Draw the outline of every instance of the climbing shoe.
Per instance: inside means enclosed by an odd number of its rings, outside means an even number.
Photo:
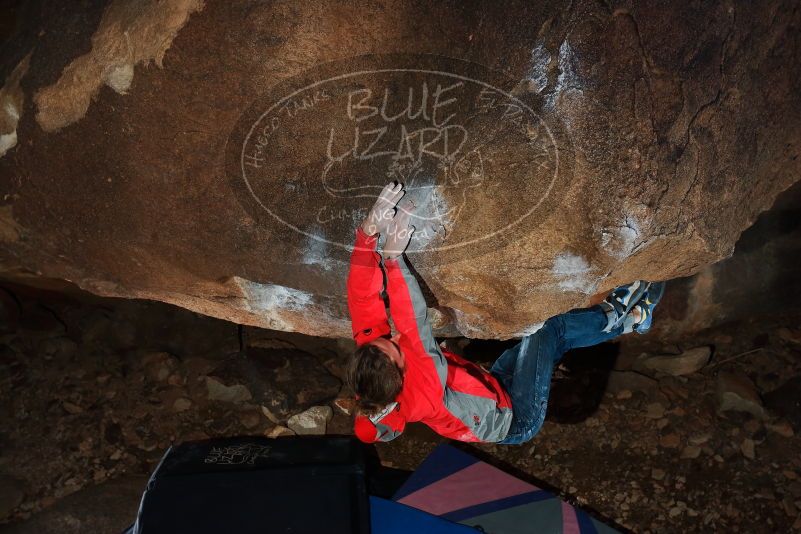
[[[649,287],[649,281],[638,280],[633,283],[616,288],[609,294],[601,305],[606,313],[608,320],[607,326],[603,331],[608,332],[620,326],[625,320],[629,312],[643,296],[647,291]]]
[[[665,282],[652,282],[649,286],[646,292],[635,307],[639,309],[640,315],[639,320],[631,323],[631,329],[639,334],[645,334],[650,328],[652,324],[652,315],[654,309],[663,296],[665,287]]]

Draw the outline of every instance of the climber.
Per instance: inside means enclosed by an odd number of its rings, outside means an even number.
[[[518,444],[528,441],[541,429],[545,416],[553,367],[567,350],[597,344],[628,332],[646,333],[651,326],[652,314],[664,291],[664,284],[639,281],[615,289],[600,305],[571,311],[551,318],[536,332],[525,337],[515,346],[505,351],[487,372],[477,365],[441,348],[434,338],[421,290],[402,257],[415,229],[409,223],[414,204],[408,200],[398,204],[404,193],[403,184],[390,183],[384,188],[362,224],[357,228],[347,285],[349,309],[357,348],[348,363],[347,382],[357,396],[357,413],[354,424],[355,434],[364,442],[389,441],[401,434],[407,422],[423,422],[443,436],[462,441]],[[390,312],[397,332],[392,336],[383,298],[384,272]],[[379,234],[384,234],[383,258],[376,250]]]

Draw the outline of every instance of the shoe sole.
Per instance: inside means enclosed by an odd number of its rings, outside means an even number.
[[[648,315],[646,319],[648,323],[643,330],[638,327],[643,325],[635,326],[633,331],[639,334],[645,334],[650,330],[652,323],[652,317],[654,309],[660,301],[664,294],[666,283],[664,282],[657,282],[649,284],[649,292],[651,287],[655,287],[656,293],[652,300],[650,293],[647,298],[650,300],[650,303],[646,303],[648,310]]]

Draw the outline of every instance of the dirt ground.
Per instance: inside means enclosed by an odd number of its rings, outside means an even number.
[[[170,443],[206,437],[286,433],[287,419],[311,406],[330,406],[333,414],[325,430],[332,434],[350,434],[351,425],[341,381],[343,364],[351,343],[241,327],[159,303],[91,298],[73,299],[10,287],[0,290],[0,510],[4,532],[47,532],[48,526],[59,532],[89,532],[93,523],[77,504],[62,514],[60,506],[83,493],[149,473]],[[548,419],[536,439],[522,446],[464,445],[466,450],[542,487],[547,487],[621,528],[637,532],[785,532],[801,527],[801,317],[759,318],[753,323],[729,324],[687,340],[680,346],[664,346],[646,336],[626,336],[618,341],[568,354],[555,375]],[[376,447],[384,465],[413,470],[442,439],[422,425],[412,424],[399,439]],[[672,354],[671,362],[686,361],[692,347],[712,348],[710,360],[699,370],[678,377],[648,368],[653,355]],[[507,344],[448,339],[449,346],[482,363],[491,363]],[[130,487],[121,499],[132,515],[116,518],[120,529],[132,521],[137,504]]]

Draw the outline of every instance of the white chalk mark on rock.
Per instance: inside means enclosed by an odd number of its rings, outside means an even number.
[[[558,62],[559,72],[556,85],[553,91],[549,93],[545,100],[545,109],[549,111],[554,111],[557,103],[562,94],[571,91],[583,92],[583,83],[576,71],[576,66],[578,59],[569,43],[566,39],[560,46]]]
[[[304,291],[276,284],[263,284],[234,276],[227,282],[235,286],[239,289],[243,307],[248,311],[257,315],[268,323],[267,328],[286,331],[296,331],[298,327],[298,321],[303,317],[315,314],[321,310],[315,310],[313,295]]]
[[[555,258],[552,272],[554,276],[558,281],[558,287],[563,290],[581,292],[587,294],[593,294],[598,284],[597,278],[592,276],[593,269],[583,257],[568,253],[562,253]]]
[[[310,293],[281,285],[271,284],[262,284],[246,280],[241,280],[240,285],[247,295],[248,304],[251,309],[260,311],[285,310],[300,311],[312,304],[313,297]]]
[[[332,271],[335,262],[330,256],[328,243],[322,230],[316,229],[306,237],[302,260],[303,265],[312,265],[321,267],[325,271]]]
[[[531,57],[531,66],[526,76],[530,90],[538,94],[542,92],[548,85],[548,70],[551,60],[551,55],[541,42],[532,50]]]
[[[623,215],[623,221],[617,225],[603,228],[601,232],[601,246],[607,254],[619,260],[624,260],[636,252],[646,241],[643,236],[648,235],[646,231],[650,228],[651,220],[648,215],[646,206],[635,209],[627,209]]]
[[[109,66],[104,72],[103,79],[106,84],[120,94],[126,94],[132,83],[134,72],[134,68],[133,64],[127,63],[126,64]]]

